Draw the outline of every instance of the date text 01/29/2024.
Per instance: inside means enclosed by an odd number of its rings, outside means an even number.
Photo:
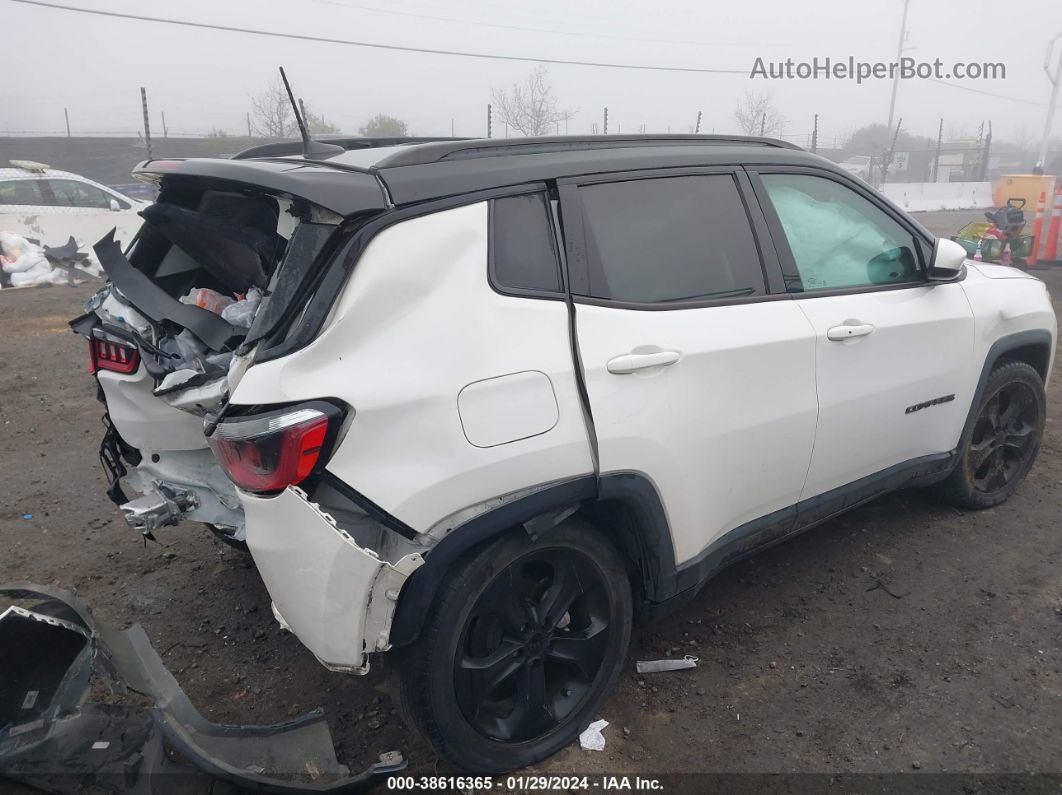
[[[442,791],[454,789],[473,792],[494,790],[522,792],[529,791],[561,792],[598,790],[603,791],[657,791],[663,789],[663,783],[657,778],[637,776],[615,776],[605,775],[597,777],[579,776],[557,776],[511,775],[502,779],[483,776],[390,776],[387,780],[387,789],[397,791]]]

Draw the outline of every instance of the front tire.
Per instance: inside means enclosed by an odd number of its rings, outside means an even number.
[[[572,741],[592,720],[623,665],[630,636],[632,605],[630,582],[620,554],[598,530],[571,518],[535,541],[519,530],[492,541],[455,568],[444,582],[418,641],[402,651],[399,661],[400,711],[437,753],[462,769],[493,775],[529,765],[548,757]]]
[[[1010,496],[1031,469],[1041,444],[1046,419],[1046,399],[1043,381],[1037,371],[1024,361],[1010,361],[997,366],[990,374],[973,422],[962,439],[959,450],[960,457],[955,469],[939,487],[939,492],[945,500],[960,507],[971,509],[984,509],[1000,504]]]

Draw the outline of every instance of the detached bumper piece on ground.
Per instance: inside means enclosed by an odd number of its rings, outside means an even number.
[[[30,609],[13,605],[0,615],[0,775],[52,792],[108,791],[138,793],[183,793],[222,792],[214,785],[226,781],[235,788],[278,793],[356,791],[380,776],[406,767],[401,753],[389,751],[365,771],[353,774],[337,761],[331,735],[321,708],[286,723],[266,726],[230,726],[211,723],[199,713],[167,669],[139,624],[118,632],[95,621],[84,604],[68,591],[26,583],[0,584],[0,596],[34,605]],[[91,687],[98,679],[117,696],[110,704],[87,700],[103,690]]]

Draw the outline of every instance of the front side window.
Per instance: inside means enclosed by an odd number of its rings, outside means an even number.
[[[38,184],[36,180],[11,180],[7,181],[0,181],[0,205],[35,205],[39,206],[44,204]]]
[[[590,255],[589,292],[592,297],[628,302],[665,303],[749,296],[765,293],[763,272],[747,213],[733,177],[727,173],[634,180],[590,185],[579,188]]]
[[[549,217],[549,208],[543,193],[534,193],[496,199],[492,202],[491,225],[491,263],[493,281],[500,288],[507,289],[559,292],[562,286],[555,238]]]
[[[47,185],[54,197],[54,206],[105,209],[109,209],[111,197],[96,187],[73,180],[52,179],[47,181]]]
[[[803,174],[764,174],[761,178],[778,216],[795,263],[797,274],[786,274],[791,289],[810,291],[918,282],[924,279],[913,235],[871,202],[853,190],[831,179]]]

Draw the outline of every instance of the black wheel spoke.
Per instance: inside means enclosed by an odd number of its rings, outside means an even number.
[[[601,623],[594,622],[586,631],[559,634],[553,638],[546,656],[548,660],[574,669],[584,681],[590,681],[600,665],[604,655],[608,639],[607,626]]]
[[[988,436],[982,441],[970,446],[969,460],[971,469],[975,472],[980,469],[987,459],[996,449],[996,442],[994,436]]]
[[[1005,488],[1022,475],[1036,446],[1034,442],[1038,437],[1040,404],[1035,393],[1029,385],[1020,381],[1012,381],[1002,386],[984,404],[976,422],[966,454],[967,469],[975,489],[984,494],[992,494]]]
[[[461,680],[461,689],[471,701],[477,711],[505,681],[516,674],[524,662],[522,645],[514,640],[504,640],[496,650],[484,657],[462,656],[458,661],[458,673]]]
[[[547,548],[525,554],[497,573],[476,599],[463,630],[454,668],[454,687],[460,709],[470,724],[485,736],[505,742],[526,742],[550,732],[584,703],[607,661],[612,606],[600,567],[588,556],[563,548]]]
[[[553,581],[539,603],[533,607],[534,619],[544,628],[554,629],[558,625],[573,603],[583,590],[574,562],[570,558],[564,557],[555,562]]]

